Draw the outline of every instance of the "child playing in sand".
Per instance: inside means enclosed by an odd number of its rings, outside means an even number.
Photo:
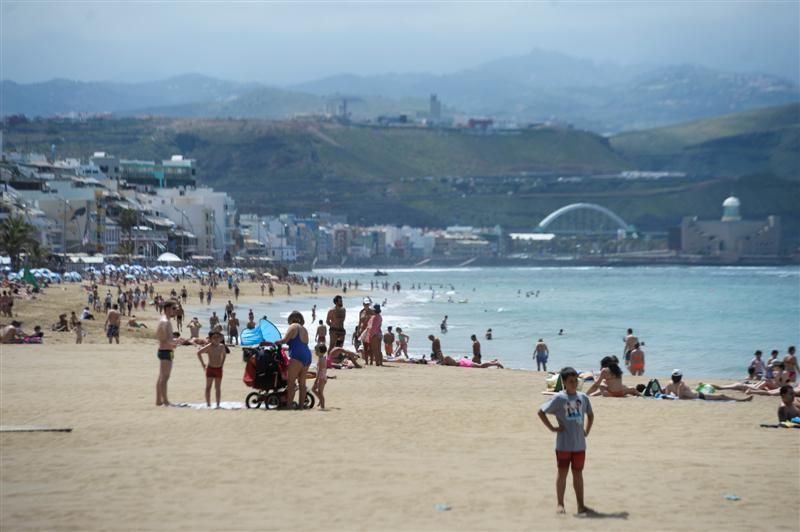
[[[324,390],[327,380],[327,347],[323,344],[320,343],[315,346],[315,353],[318,357],[317,372],[316,378],[312,388],[312,391],[316,394],[319,399],[319,407],[324,410],[325,408],[325,403]]]
[[[77,320],[79,321],[76,321],[74,326],[74,330],[76,337],[76,344],[82,344],[83,334],[81,321]]]
[[[205,395],[207,406],[211,407],[210,396],[212,381],[215,387],[216,405],[218,409],[220,407],[221,389],[221,381],[223,372],[223,368],[226,358],[226,350],[223,344],[224,337],[221,332],[216,332],[211,334],[210,339],[210,343],[201,348],[197,352],[197,356],[206,375],[206,380]],[[208,365],[205,364],[202,355],[205,353],[208,357]]]
[[[561,370],[560,375],[564,388],[539,408],[538,415],[544,425],[552,432],[557,433],[556,444],[557,470],[557,495],[558,513],[565,514],[564,498],[568,473],[571,466],[579,516],[592,512],[584,503],[584,488],[582,472],[584,466],[586,443],[585,439],[589,434],[592,427],[594,418],[590,401],[588,395],[577,391],[578,377],[576,370],[570,367],[566,367]],[[558,427],[554,427],[547,414],[555,415],[558,422]],[[584,416],[587,420],[584,427]]]

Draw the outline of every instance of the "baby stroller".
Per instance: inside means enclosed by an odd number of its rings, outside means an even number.
[[[288,357],[276,346],[245,348],[245,354],[249,353],[243,379],[244,383],[255,390],[247,395],[245,402],[247,408],[258,408],[263,404],[266,409],[272,410],[287,406],[285,393],[287,381]],[[314,407],[317,398],[308,389],[304,407],[310,409]]]

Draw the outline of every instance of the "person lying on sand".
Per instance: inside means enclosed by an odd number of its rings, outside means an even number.
[[[751,389],[744,392],[746,394],[758,395],[769,396],[777,396],[781,395],[779,387],[775,389],[767,390],[763,390]],[[800,384],[793,386],[793,389],[796,397],[800,395]]]
[[[775,360],[771,365],[772,373],[772,379],[757,380],[755,382],[748,380],[727,385],[719,385],[710,383],[706,383],[720,390],[733,390],[745,392],[756,390],[775,390],[779,389],[784,385],[789,383],[789,378],[788,373],[784,371],[784,362]]]
[[[479,364],[474,363],[466,354],[463,358],[458,361],[449,356],[445,356],[440,363],[441,365],[450,366],[455,366],[469,368],[481,368],[496,367],[502,370],[504,367],[497,359]]]
[[[723,400],[730,401],[744,402],[752,400],[752,395],[745,398],[735,398],[720,394],[707,394],[700,392],[696,392],[688,387],[682,380],[682,373],[678,368],[672,372],[672,382],[665,387],[663,392],[668,395],[670,394],[675,396],[679,399]]]
[[[642,394],[635,388],[624,386],[622,382],[623,373],[618,364],[612,362],[607,368],[607,374],[603,381],[598,385],[598,389],[591,394],[591,396],[618,397],[624,397],[628,395],[637,396]]]

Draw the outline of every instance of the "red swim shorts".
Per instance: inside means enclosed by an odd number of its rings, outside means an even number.
[[[206,370],[206,377],[209,378],[222,378],[223,374],[223,368],[221,367],[207,367]]]
[[[556,450],[556,453],[558,469],[568,469],[571,464],[572,471],[582,471],[584,467],[585,457],[585,451],[574,452],[566,451],[560,451]]]

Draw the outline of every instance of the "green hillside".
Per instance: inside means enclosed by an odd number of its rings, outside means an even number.
[[[734,176],[760,172],[769,172],[781,177],[800,180],[800,103],[762,109],[666,127],[621,134],[610,139],[612,146],[642,169],[683,171],[697,174]]]
[[[721,201],[732,193],[740,197],[746,217],[762,218],[770,214],[782,215],[786,230],[800,235],[800,214],[796,210],[799,191],[796,182],[776,178],[763,169],[790,150],[773,150],[769,134],[752,133],[747,147],[729,145],[733,137],[707,138],[683,151],[702,150],[722,159],[734,156],[765,161],[759,171],[748,177],[697,179],[626,180],[591,177],[644,167],[625,158],[606,138],[584,131],[550,128],[532,130],[512,135],[482,135],[446,130],[359,127],[309,121],[276,122],[252,120],[96,120],[83,123],[44,121],[18,125],[4,130],[6,149],[48,153],[54,143],[59,157],[88,157],[93,151],[105,151],[123,158],[162,160],[177,152],[198,161],[198,181],[231,193],[241,212],[308,214],[323,211],[346,214],[352,223],[389,223],[439,227],[451,224],[500,225],[510,229],[529,230],[551,211],[570,203],[587,201],[604,205],[642,229],[665,230],[690,214],[712,219],[721,215]],[[562,181],[559,176],[584,176]]]

